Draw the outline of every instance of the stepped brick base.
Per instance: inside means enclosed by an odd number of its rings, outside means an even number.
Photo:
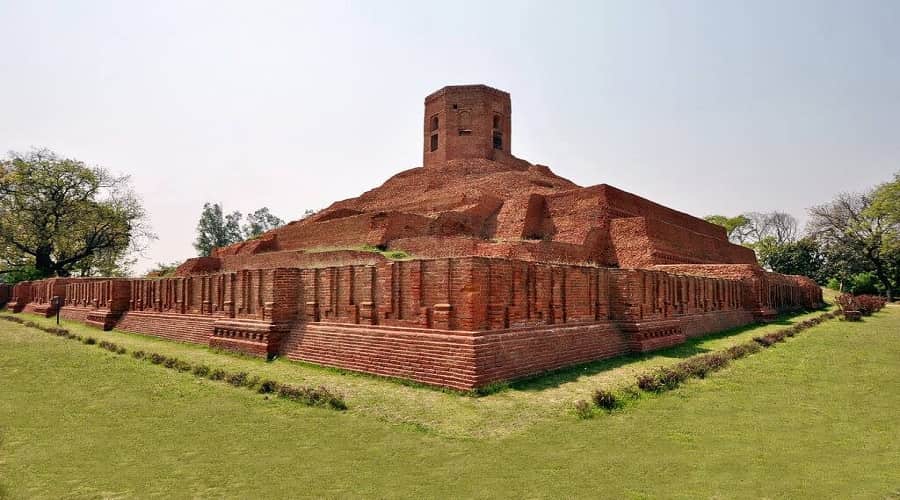
[[[629,347],[632,352],[641,353],[648,352],[659,349],[674,346],[685,342],[686,337],[680,325],[676,322],[670,322],[667,324],[642,328],[636,331],[628,331]]]
[[[224,349],[269,358],[277,354],[282,337],[289,329],[289,325],[280,325],[262,321],[242,320],[217,320],[214,325],[213,336],[208,340],[211,347]]]
[[[24,312],[27,312],[45,317],[50,317],[56,315],[57,309],[50,304],[44,303],[29,303],[24,306]]]
[[[17,301],[11,301],[6,304],[6,308],[12,312],[19,313],[23,311],[25,307],[26,303]]]

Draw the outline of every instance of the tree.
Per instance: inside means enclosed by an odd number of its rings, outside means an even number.
[[[28,281],[41,279],[43,276],[32,266],[24,266],[17,268],[8,270],[2,274],[0,274],[0,283],[9,284],[14,284],[23,281]]]
[[[775,272],[786,274],[802,275],[807,276],[822,284],[827,282],[829,276],[822,274],[825,258],[817,242],[811,238],[804,238],[794,242],[779,245],[775,237],[770,236],[757,244],[757,250],[761,264]]]
[[[113,175],[103,168],[86,166],[82,161],[61,157],[46,148],[24,153],[10,152],[5,160],[0,160],[0,273],[18,273],[33,268],[37,277],[69,276],[73,273],[94,272],[102,261],[107,263],[119,261],[132,251],[139,250],[153,236],[148,229],[145,211],[130,186],[130,177]]]
[[[227,215],[223,214],[222,206],[218,203],[212,204],[205,202],[197,228],[198,235],[194,245],[200,256],[209,256],[214,248],[227,246],[242,241],[243,237],[240,224],[242,214],[236,211]]]
[[[733,243],[740,244],[746,243],[748,226],[750,222],[748,218],[743,215],[739,215],[734,217],[729,217],[721,215],[710,215],[703,218],[708,222],[724,227],[729,241]]]
[[[882,217],[894,232],[894,237],[900,226],[900,173],[896,173],[893,181],[882,184],[876,187],[873,193],[871,206],[867,208],[869,215],[875,217]]]
[[[749,212],[733,217],[729,217],[721,215],[712,215],[705,217],[706,221],[725,227],[730,242],[751,247],[767,238],[772,238],[776,244],[781,245],[796,241],[798,229],[798,222],[793,216],[784,212],[773,211],[764,213],[760,212]]]
[[[244,238],[249,239],[254,238],[268,231],[284,225],[285,221],[270,213],[268,207],[263,207],[248,215],[247,218],[247,224],[243,226]]]
[[[92,256],[85,259],[77,264],[74,269],[81,276],[85,276],[126,277],[132,275],[133,267],[137,260],[133,255],[127,251],[116,251],[101,251]]]
[[[898,217],[893,207],[891,195],[897,191],[896,185],[900,180],[896,179],[891,183],[887,183],[870,192],[861,194],[841,193],[832,202],[810,208],[809,232],[830,252],[840,255],[855,255],[867,269],[863,270],[873,273],[890,300],[900,281],[900,245],[896,244],[900,238],[900,231],[896,222]]]
[[[747,213],[743,215],[748,221],[745,227],[745,231],[746,235],[744,243],[750,245],[761,242],[767,238],[771,237],[777,245],[783,245],[795,241],[797,236],[798,223],[795,217],[784,212],[773,211],[764,213],[756,212]]]

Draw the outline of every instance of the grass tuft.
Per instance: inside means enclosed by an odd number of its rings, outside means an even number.
[[[591,405],[588,401],[584,400],[577,400],[574,405],[574,410],[579,419],[589,419],[593,417],[593,410]]]

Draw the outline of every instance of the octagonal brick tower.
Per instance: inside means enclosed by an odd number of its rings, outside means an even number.
[[[511,157],[511,103],[509,93],[484,85],[471,85],[447,86],[425,97],[425,111],[423,123],[424,138],[423,145],[423,166],[427,167],[442,164],[448,160],[467,159],[477,159],[500,160]]]

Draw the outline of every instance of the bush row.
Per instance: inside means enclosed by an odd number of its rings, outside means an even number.
[[[333,392],[325,387],[295,386],[280,383],[273,380],[252,376],[245,372],[230,372],[220,369],[213,369],[203,364],[193,364],[175,357],[138,350],[131,352],[133,358],[182,372],[189,372],[196,376],[216,381],[223,381],[235,387],[244,387],[262,394],[273,394],[283,398],[310,406],[326,407],[337,410],[346,410],[347,406],[341,395]],[[2,315],[0,318],[44,331],[61,337],[79,341],[88,345],[94,345],[118,355],[123,355],[128,352],[126,348],[109,341],[98,341],[94,338],[77,335],[64,328],[43,326],[37,323],[13,316]]]
[[[636,379],[636,388],[644,392],[659,393],[674,389],[690,378],[705,378],[708,374],[722,369],[732,361],[753,354],[795,335],[803,330],[819,324],[824,321],[837,317],[838,313],[828,312],[781,330],[761,336],[755,337],[751,341],[736,345],[724,350],[695,356],[674,365],[656,368],[648,372],[639,374]],[[594,407],[610,411],[620,407],[628,397],[637,395],[633,385],[619,392],[602,389],[597,389],[593,395],[593,406],[589,402],[582,400],[575,403],[575,413],[582,418],[592,417]]]
[[[887,302],[886,298],[874,295],[855,295],[848,293],[844,293],[837,298],[837,302],[842,313],[845,319],[853,321],[861,319],[860,316],[868,316],[880,310],[885,306]]]

